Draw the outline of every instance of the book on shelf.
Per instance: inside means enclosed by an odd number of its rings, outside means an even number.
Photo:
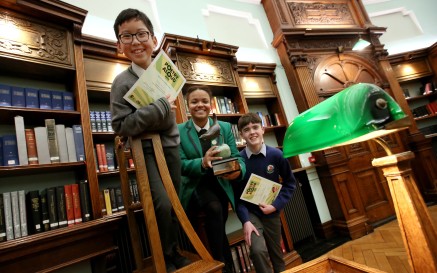
[[[28,128],[30,129],[25,129],[25,134],[27,153],[28,161],[29,165],[35,165],[39,164],[38,159],[37,148],[36,144],[35,133],[33,128]]]
[[[49,187],[51,188],[47,188],[47,200],[48,214],[49,218],[50,230],[56,229],[59,228],[58,216],[57,207],[57,200],[56,187]]]
[[[26,204],[26,200],[25,191],[23,190],[19,190],[18,193],[19,210],[20,220],[21,236],[23,237],[28,235],[27,211]]]
[[[245,249],[246,247],[246,251],[248,258],[251,268],[254,268],[254,265],[252,259],[250,257],[250,248],[248,244],[245,241],[241,244],[244,246]]]
[[[102,119],[100,111],[95,111],[95,115],[96,131],[99,132],[103,132]]]
[[[73,129],[70,127],[66,127],[65,130],[66,140],[68,157],[68,161],[71,162],[78,162],[77,157],[75,143]]]
[[[42,226],[42,222],[41,217],[42,213],[41,208],[39,191],[37,190],[31,190],[33,191],[29,191],[26,195],[27,201],[27,209],[29,217],[28,216],[29,222],[28,226],[29,228],[29,233],[34,234],[39,233],[43,231]]]
[[[56,124],[55,126],[56,130],[56,134],[58,146],[59,155],[59,159],[61,163],[65,163],[69,162],[68,153],[67,142],[66,138],[65,125],[63,124]]]
[[[88,181],[86,180],[83,180],[79,181],[79,190],[80,204],[82,219],[83,222],[87,222],[87,221],[91,220],[91,204],[90,200],[89,191]]]
[[[0,84],[0,106],[11,106],[11,86],[3,84]]]
[[[108,213],[106,207],[106,202],[105,197],[104,190],[100,190],[102,191],[99,191],[99,200],[101,208],[102,216],[108,215]],[[108,193],[109,195],[109,190]]]
[[[24,88],[16,86],[12,86],[11,89],[11,106],[16,107],[26,107],[25,99],[25,95]]]
[[[113,132],[112,123],[112,116],[111,111],[105,111],[105,119],[107,124],[107,128],[108,132]]]
[[[139,196],[138,187],[136,179],[132,178],[134,179],[129,179],[129,183],[131,195],[132,202],[135,203],[140,202]]]
[[[66,207],[65,193],[64,186],[56,186],[55,188],[56,192],[57,212],[59,227],[64,227],[68,226],[68,221]]]
[[[114,171],[116,168],[115,157],[114,144],[110,143],[106,143],[105,146],[105,154],[107,166],[108,171]]]
[[[64,110],[69,110],[74,111],[74,102],[73,93],[69,92],[64,92],[63,95],[63,106]]]
[[[258,114],[259,118],[260,116],[261,122],[263,127],[266,127],[265,120],[263,115],[262,112],[258,111],[255,113]]]
[[[244,257],[242,251],[242,249],[240,245],[236,245],[237,251],[239,258],[241,270],[243,272],[248,272],[247,267],[245,263]]]
[[[91,131],[93,132],[97,132],[96,117],[96,111],[91,110],[90,113],[90,119]]]
[[[249,273],[252,269],[253,265],[251,267],[251,263],[250,260],[249,255],[245,246],[245,242],[244,241],[240,244],[242,251],[242,252],[247,270]]]
[[[71,184],[72,192],[73,207],[74,221],[75,224],[83,222],[82,221],[82,213],[80,195],[79,184]]]
[[[26,107],[29,108],[39,108],[38,91],[38,89],[25,87],[25,97]]]
[[[47,134],[49,151],[50,159],[51,163],[59,163],[60,161],[59,151],[56,130],[56,124],[54,119],[45,119],[45,125],[47,130]]]
[[[111,207],[112,213],[118,212],[118,206],[116,197],[115,188],[111,187],[112,188],[109,188],[110,197]]]
[[[4,137],[0,136],[0,166],[4,166],[3,153],[3,138]]]
[[[0,193],[0,242],[6,241],[6,230],[5,217],[4,202],[3,197],[3,193]]]
[[[24,120],[22,116],[15,116],[14,119],[15,126],[15,130],[17,142],[17,149],[18,151],[19,165],[25,166],[23,165],[29,165],[28,155],[26,141]]]
[[[110,190],[108,189],[104,189],[103,191],[104,203],[106,210],[106,214],[108,215],[112,215],[113,209],[112,211],[111,202]]]
[[[6,240],[13,240],[14,238],[14,228],[12,212],[11,193],[9,192],[4,192],[3,195],[3,201],[5,218],[6,234]]]
[[[118,211],[122,211],[125,210],[123,198],[121,187],[117,187],[114,189],[115,193],[115,197],[118,210]]]
[[[52,109],[52,105],[51,92],[50,90],[40,89],[38,93],[39,97],[39,105],[40,109]]]
[[[233,261],[233,266],[236,273],[240,273],[242,272],[239,264],[239,258],[238,256],[236,247],[231,247],[231,253]]]
[[[65,208],[67,219],[67,225],[70,226],[74,225],[75,223],[74,213],[73,202],[72,189],[72,185],[70,184],[66,184],[68,185],[64,185],[64,192]]]
[[[14,166],[19,165],[18,150],[16,136],[11,134],[12,135],[3,135],[2,138],[3,159],[3,166]]]
[[[58,91],[52,90],[51,93],[52,105],[52,109],[55,110],[64,110],[63,101],[63,93],[62,91]]]
[[[49,208],[47,194],[47,189],[43,189],[40,193],[40,198],[41,214],[41,218],[42,230],[45,231],[49,231],[50,229],[50,223]]]
[[[281,121],[278,113],[274,113],[275,123],[276,126],[281,126],[283,125]]]
[[[80,125],[74,125],[72,126],[73,132],[74,140],[76,152],[77,161],[84,161],[85,159],[84,141],[83,138],[82,126]]]
[[[14,238],[16,239],[21,237],[21,229],[20,216],[20,212],[18,196],[18,191],[11,191],[10,194],[11,198],[12,216],[13,228],[14,234]]]
[[[47,129],[48,128],[40,126],[42,127],[36,127],[34,128],[36,144],[39,164],[49,164],[51,163],[49,151],[49,147],[47,133]]]

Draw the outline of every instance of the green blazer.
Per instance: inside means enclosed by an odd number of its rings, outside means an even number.
[[[201,167],[201,164],[203,155],[200,141],[192,120],[191,119],[184,123],[178,124],[178,128],[180,133],[180,138],[181,142],[179,148],[182,165],[182,177],[179,194],[179,198],[185,210],[187,208],[193,192],[199,183],[209,182],[203,179],[207,172]],[[226,180],[220,177],[217,177],[219,183],[226,193],[233,208],[235,208],[235,204],[234,195],[231,183],[234,182],[239,182],[244,176],[246,170],[244,160],[240,155],[236,145],[235,139],[231,130],[231,124],[227,122],[218,121],[221,130],[220,137],[216,140],[220,143],[224,143],[228,144],[231,150],[231,157],[238,158],[241,169],[241,174],[239,178],[233,181]],[[210,126],[214,122],[209,118]],[[213,140],[212,145],[217,145]]]

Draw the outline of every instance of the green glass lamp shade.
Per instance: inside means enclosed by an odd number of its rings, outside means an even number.
[[[367,140],[394,132],[398,128],[404,128],[409,125],[410,120],[391,96],[378,86],[372,84],[360,83],[349,87],[302,113],[293,120],[287,129],[285,136],[283,147],[284,157],[289,157],[308,152],[324,149],[335,146],[344,145]]]

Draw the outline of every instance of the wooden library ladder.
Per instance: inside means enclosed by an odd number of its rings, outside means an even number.
[[[130,192],[129,179],[126,162],[125,147],[119,136],[115,138],[116,155],[118,162],[121,181],[121,188],[127,216],[130,235],[136,266],[135,273],[144,272],[166,273],[166,268],[156,218],[144,156],[141,141],[144,140],[151,140],[159,172],[175,213],[178,219],[180,224],[198,255],[191,255],[197,258],[189,265],[177,270],[177,272],[188,272],[192,273],[199,272],[221,272],[224,264],[214,260],[200,240],[187,217],[172,183],[165,159],[159,134],[143,134],[135,137],[129,137],[130,146],[135,169],[136,177],[140,199],[146,225],[151,252],[151,257],[144,258],[142,252],[140,235],[134,211],[138,209],[138,206],[133,206],[132,197]]]

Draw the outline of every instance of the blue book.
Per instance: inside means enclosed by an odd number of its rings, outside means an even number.
[[[3,158],[3,139],[0,135],[0,166],[3,166],[4,163]]]
[[[52,107],[52,109],[57,110],[62,110],[64,109],[63,102],[63,92],[61,91],[53,91],[55,90],[51,91]]]
[[[4,135],[2,136],[3,156],[3,165],[6,166],[14,166],[19,165],[18,152],[17,142],[16,137],[15,135]]]
[[[74,111],[74,105],[73,94],[70,92],[64,92],[63,95],[63,104],[64,110],[70,110]]]
[[[14,107],[26,107],[25,96],[24,88],[15,86],[12,86],[11,89],[11,105]]]
[[[33,88],[25,88],[25,95],[26,107],[29,108],[39,108],[39,101],[38,94],[38,90]]]
[[[39,92],[39,101],[40,109],[52,109],[52,102],[51,95],[51,91],[49,90],[40,89]]]
[[[83,138],[83,134],[81,125],[74,125],[72,126],[74,139],[75,144],[77,161],[84,161],[85,159],[84,143]]]
[[[7,85],[1,84],[0,85],[0,106],[11,106],[11,87]]]

